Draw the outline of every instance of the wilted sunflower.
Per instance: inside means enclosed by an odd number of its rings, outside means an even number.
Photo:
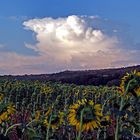
[[[81,113],[83,110],[82,123],[82,131],[87,131],[92,130],[99,127],[100,125],[102,115],[101,110],[101,105],[99,104],[93,104],[95,103],[91,100],[87,101],[88,100],[84,99],[80,101],[79,101],[71,106],[69,110],[69,114],[68,117],[69,123],[73,126],[75,126],[77,130],[80,130],[80,123]]]
[[[50,118],[51,116],[51,120],[50,127],[53,129],[55,129],[62,125],[64,120],[63,119],[64,113],[63,112],[53,113],[51,109],[49,109],[45,114],[45,116],[44,125],[48,127],[49,125]]]
[[[135,96],[140,96],[140,72],[136,72],[136,70],[130,73],[128,73],[122,78],[120,86],[123,94],[127,92],[127,93],[131,93]]]

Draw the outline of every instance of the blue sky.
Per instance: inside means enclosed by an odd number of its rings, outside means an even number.
[[[23,23],[29,21],[28,23],[38,26],[35,22],[30,19],[37,19],[39,22],[39,26],[45,26],[41,24],[49,20],[43,20],[43,18],[51,17],[58,20],[56,21],[59,22],[58,18],[66,19],[70,16],[75,15],[79,16],[85,15],[86,19],[83,20],[88,20],[87,17],[92,16],[100,17],[93,21],[93,29],[96,28],[102,32],[104,36],[108,36],[107,40],[108,39],[112,39],[111,34],[115,38],[120,41],[116,52],[123,48],[133,50],[133,52],[138,52],[140,49],[140,14],[139,16],[140,10],[139,8],[140,2],[139,0],[104,0],[72,0],[68,1],[64,0],[14,0],[1,0],[0,3],[0,53],[2,54],[0,57],[0,66],[4,68],[0,68],[0,74],[13,74],[36,73],[40,73],[55,72],[67,69],[87,69],[112,67],[116,67],[129,65],[138,64],[139,60],[139,53],[135,53],[137,54],[129,60],[133,62],[128,63],[128,59],[122,57],[122,59],[125,59],[125,63],[121,64],[120,63],[121,60],[117,60],[113,62],[107,62],[112,64],[110,64],[102,67],[97,65],[93,66],[86,61],[80,65],[78,64],[86,58],[77,57],[71,54],[71,62],[63,65],[64,61],[58,62],[58,67],[55,66],[56,62],[57,61],[53,61],[54,65],[50,65],[52,58],[48,57],[52,51],[50,52],[42,47],[41,47],[44,41],[43,39],[38,38],[37,34],[41,35],[41,33],[32,28],[29,24],[25,24]],[[34,65],[30,64],[24,65],[27,61],[23,62],[24,58],[23,57],[33,56],[33,57],[42,55],[42,48],[48,52],[41,59],[42,61],[48,59],[51,61],[44,61],[44,64],[38,60],[38,64]],[[11,62],[7,61],[11,58],[14,61],[19,58],[21,59],[16,66],[10,67]],[[29,48],[24,46],[36,46],[33,48],[40,48],[37,50]],[[85,26],[76,20],[77,23],[83,27]],[[48,36],[50,36],[46,34],[46,39],[49,43]],[[119,63],[121,65],[112,65],[115,63]],[[133,53],[127,52],[126,56]],[[7,57],[7,60],[4,61],[3,57]],[[8,63],[9,66],[5,66],[4,63]],[[65,22],[61,20],[61,24],[64,24]],[[13,59],[13,54],[17,56]],[[25,71],[21,71],[24,67]],[[101,25],[94,25],[97,24],[99,23]],[[122,52],[126,52],[123,49]],[[82,19],[80,16],[79,20]],[[39,19],[42,20],[40,23]],[[56,50],[61,50],[57,48]],[[95,50],[97,48],[92,48]],[[46,44],[46,46],[50,44]],[[77,62],[77,64],[74,63]]]

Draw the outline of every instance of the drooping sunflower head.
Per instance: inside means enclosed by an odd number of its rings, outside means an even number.
[[[47,113],[45,115],[44,125],[48,127],[49,125],[49,121],[50,123],[50,127],[53,129],[55,129],[59,127],[63,124],[64,120],[63,118],[64,114],[64,113],[59,111],[58,113],[52,112],[51,108],[48,112],[47,110]]]
[[[95,103],[91,100],[87,101],[89,100],[84,99],[80,101],[79,101],[71,106],[70,107],[69,111],[68,118],[70,125],[75,126],[77,130],[80,130],[81,121],[80,117],[81,119],[81,112],[83,112],[82,115],[82,131],[87,131],[92,130],[99,127],[100,125],[101,118],[102,116],[101,109],[101,105],[99,104],[93,104]]]
[[[136,96],[140,96],[140,72],[132,71],[134,72],[128,73],[122,78],[120,86],[123,94],[125,93],[129,93],[129,92]]]

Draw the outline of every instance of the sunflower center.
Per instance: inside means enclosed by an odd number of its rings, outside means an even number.
[[[59,117],[56,115],[52,115],[51,122],[51,124],[57,124],[59,121]],[[50,117],[49,115],[48,120],[49,122]]]
[[[91,120],[95,119],[96,115],[95,115],[92,107],[88,105],[88,106],[81,105],[77,110],[76,116],[78,121],[79,120],[80,122],[80,118],[82,110],[84,110],[83,115],[83,123],[87,123],[93,121]]]

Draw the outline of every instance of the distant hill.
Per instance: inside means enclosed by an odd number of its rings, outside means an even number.
[[[4,76],[0,76],[5,78],[6,77],[11,79],[24,80],[31,80],[48,81],[57,82],[74,84],[81,85],[93,85],[97,86],[102,85],[106,85],[110,86],[115,85],[119,85],[120,81],[120,80],[125,73],[128,72],[135,70],[140,71],[140,65],[136,66],[128,67],[124,68],[108,69],[93,70],[77,71],[64,71],[59,73],[49,74],[31,75],[24,75],[10,76],[12,75]]]

